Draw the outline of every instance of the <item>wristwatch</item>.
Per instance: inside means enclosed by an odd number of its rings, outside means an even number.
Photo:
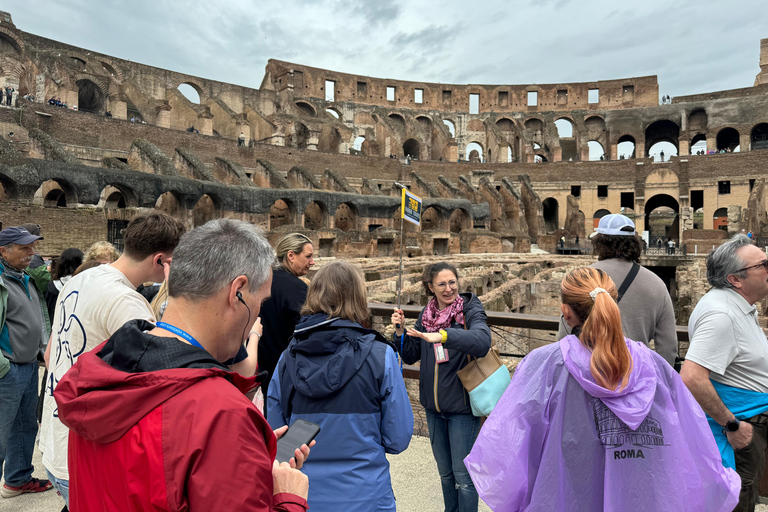
[[[728,421],[725,426],[725,429],[729,432],[735,432],[739,430],[740,422],[737,418],[732,420]]]

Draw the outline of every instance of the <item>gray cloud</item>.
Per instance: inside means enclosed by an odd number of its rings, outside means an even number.
[[[713,0],[674,5],[662,0],[647,0],[629,9],[613,1],[536,0],[525,4],[495,0],[469,5],[459,0],[291,0],[269,5],[246,1],[200,3],[177,0],[151,1],[39,0],[34,9],[10,9],[16,24],[21,30],[106,54],[180,72],[253,87],[260,85],[267,59],[272,58],[362,75],[427,82],[509,84],[579,82],[658,74],[661,92],[677,95],[751,86],[758,69],[759,39],[768,36],[768,11],[755,8],[754,1],[732,0],[726,8]]]

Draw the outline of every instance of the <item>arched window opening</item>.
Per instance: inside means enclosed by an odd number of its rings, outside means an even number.
[[[334,227],[343,231],[357,230],[357,214],[353,205],[346,203],[342,203],[337,208],[334,217]]]
[[[645,208],[645,222],[646,230],[649,231],[649,241],[651,246],[658,246],[660,239],[663,246],[670,238],[677,241],[679,237],[679,204],[677,200],[671,196],[666,194],[658,194],[646,201]]]
[[[610,214],[611,212],[609,210],[605,209],[599,209],[594,213],[593,218],[593,228],[595,231],[598,227],[600,219],[605,216]]]
[[[336,119],[340,119],[340,114],[336,111],[333,109],[329,109],[331,108],[325,110],[330,115],[336,118]]]
[[[124,195],[120,192],[112,192],[106,200],[105,207],[110,209],[121,208],[126,208],[126,201]]]
[[[738,152],[739,146],[739,132],[733,128],[729,127],[723,129],[718,132],[716,140],[718,151],[733,152]]]
[[[467,145],[466,150],[466,157],[467,161],[475,163],[479,163],[483,162],[483,147],[477,142],[472,142]]]
[[[646,156],[650,157],[654,157],[655,161],[660,161],[661,157],[660,153],[663,149],[665,161],[670,156],[678,154],[679,125],[669,120],[660,120],[649,125],[645,132]],[[664,143],[669,144],[664,146],[656,146],[660,143]]]
[[[103,112],[104,108],[104,95],[97,85],[93,81],[86,79],[81,79],[76,82],[78,89],[78,110],[97,113]]]
[[[713,215],[713,229],[717,229],[727,231],[728,225],[728,217],[727,208],[723,207],[716,210]]]
[[[179,92],[191,102],[196,104],[200,103],[200,91],[194,86],[190,84],[186,83],[182,83],[177,88]]]
[[[452,137],[455,138],[456,134],[455,128],[455,124],[452,121],[448,120],[443,120],[443,125],[444,123],[447,127]]]
[[[431,137],[431,132],[432,120],[425,116],[420,116],[416,118],[416,120],[419,124],[420,128],[426,131]]]
[[[300,149],[306,149],[309,141],[310,135],[309,129],[302,123],[296,122],[293,126],[292,132],[290,136],[289,143],[289,147]]]
[[[561,118],[557,120],[556,119],[555,124],[557,129],[558,135],[561,139],[564,138],[569,138],[573,137],[573,125],[571,121],[565,118]]]
[[[461,209],[457,209],[452,212],[449,221],[449,228],[452,233],[459,233],[466,229],[468,221],[468,216],[465,211]]]
[[[403,130],[405,129],[405,121],[403,117],[401,115],[392,113],[387,117],[394,122],[396,127]]]
[[[290,204],[287,200],[277,199],[270,208],[269,221],[269,229],[274,230],[283,225],[288,225],[293,223],[293,212]]]
[[[316,113],[315,109],[309,104],[305,102],[296,102],[295,104],[299,111],[301,115],[308,117],[315,117]]]
[[[558,230],[559,222],[559,205],[556,199],[549,197],[542,202],[545,227],[547,233],[552,233]]]
[[[589,155],[589,160],[592,161],[605,160],[605,153],[602,144],[597,141],[588,141]]]
[[[690,155],[703,155],[707,153],[707,147],[706,136],[703,134],[697,134],[692,138],[690,146]]]
[[[173,193],[169,192],[165,192],[159,196],[155,204],[155,209],[162,211],[172,216],[178,213],[179,208],[179,204],[176,198]]]
[[[497,120],[496,125],[501,131],[506,132],[513,132],[514,130],[514,124],[511,120],[506,118],[502,118],[502,119]]]
[[[317,230],[326,227],[325,219],[326,215],[324,206],[320,203],[316,202],[311,202],[306,208],[304,212],[304,227],[313,230]]]
[[[194,227],[200,226],[215,218],[216,218],[216,205],[213,199],[209,195],[205,194],[198,201],[193,210],[193,219]]]
[[[442,228],[442,215],[437,209],[433,207],[429,207],[424,210],[422,216],[422,222],[421,227],[423,231],[437,230]]]
[[[649,148],[649,157],[653,158],[655,162],[661,162],[668,161],[673,156],[677,156],[677,147],[670,142],[663,141],[656,143]]]
[[[619,138],[617,146],[617,150],[619,159],[632,159],[636,158],[636,143],[634,137],[629,135],[625,135]]]
[[[420,159],[420,145],[418,141],[414,139],[407,139],[403,145],[403,153],[404,157],[409,157],[412,159]]]

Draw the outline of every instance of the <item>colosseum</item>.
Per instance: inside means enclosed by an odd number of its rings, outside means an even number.
[[[424,259],[437,255],[471,266],[467,281],[491,310],[552,315],[558,305],[556,283],[565,267],[587,262],[588,236],[604,214],[621,212],[633,218],[652,250],[672,239],[677,249],[649,251],[643,262],[669,283],[681,324],[703,291],[700,256],[730,233],[751,231],[758,240],[768,236],[764,177],[768,150],[768,39],[761,40],[759,70],[752,87],[660,100],[657,76],[542,85],[466,85],[408,82],[348,74],[270,59],[259,88],[249,88],[131,62],[21,31],[8,13],[0,12],[0,86],[15,89],[11,103],[0,108],[0,221],[7,226],[33,221],[41,224],[45,237],[39,249],[46,257],[105,238],[120,246],[123,229],[132,216],[155,207],[176,216],[192,227],[221,216],[247,220],[263,227],[272,240],[290,230],[308,233],[321,257],[372,258],[379,262],[366,266],[373,297],[392,302],[394,266],[385,257],[399,254],[400,182],[423,198],[422,226],[406,226],[403,251],[410,257],[405,290],[406,304],[421,301],[414,272]],[[179,91],[185,84],[195,90],[190,97]]]

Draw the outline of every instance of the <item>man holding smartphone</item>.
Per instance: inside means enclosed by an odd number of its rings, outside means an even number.
[[[71,509],[87,512],[114,509],[143,511],[154,507],[195,511],[221,510],[302,512],[307,509],[308,478],[299,470],[310,450],[305,444],[294,451],[294,460],[280,464],[275,461],[277,439],[287,428],[273,430],[245,394],[258,386],[257,377],[246,378],[228,370],[224,362],[232,358],[243,344],[243,337],[259,314],[262,302],[269,296],[275,255],[268,242],[252,224],[221,218],[185,234],[174,252],[168,280],[169,300],[162,322],[130,321],[94,350],[82,355],[53,392],[61,421],[70,428]]]

